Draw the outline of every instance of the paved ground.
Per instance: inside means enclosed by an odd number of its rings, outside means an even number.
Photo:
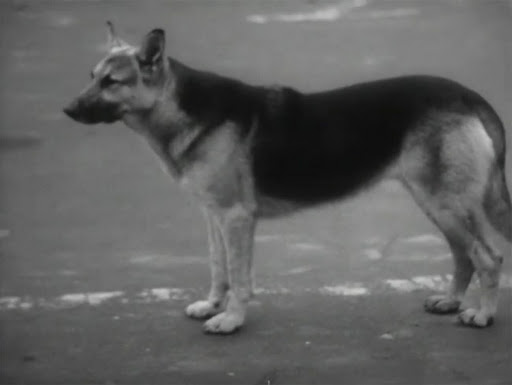
[[[227,337],[203,336],[200,323],[186,319],[183,314],[185,304],[203,295],[208,287],[206,232],[199,212],[162,173],[146,145],[121,125],[82,127],[61,116],[61,107],[86,83],[89,70],[100,57],[105,19],[114,19],[127,40],[134,42],[152,26],[166,27],[170,54],[196,67],[210,69],[254,83],[284,83],[306,90],[317,90],[362,80],[408,73],[429,73],[447,76],[463,82],[488,97],[509,127],[512,120],[510,82],[511,12],[507,1],[347,1],[335,4],[321,1],[203,1],[58,1],[7,1],[0,3],[0,193],[0,383],[93,384],[141,383],[156,384],[326,384],[331,383],[392,384],[506,384],[512,377],[511,261],[507,257],[500,308],[494,328],[481,331],[453,326],[451,317],[438,317],[422,312],[422,298],[447,286],[450,270],[449,254],[438,233],[399,187],[388,183],[347,202],[259,225],[255,265],[259,294],[251,306],[250,319],[240,334]],[[472,289],[468,301],[476,299]]]

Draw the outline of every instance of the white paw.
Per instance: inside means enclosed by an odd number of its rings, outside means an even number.
[[[219,313],[223,310],[220,305],[217,306],[213,303],[209,301],[205,300],[200,300],[202,301],[197,301],[189,305],[185,310],[186,316],[197,319],[202,319],[210,317]]]
[[[494,320],[493,316],[483,311],[472,308],[469,308],[459,313],[458,318],[458,322],[463,325],[466,326],[481,328],[487,327],[492,325]]]
[[[438,314],[444,314],[453,313],[457,312],[460,306],[461,301],[444,295],[432,295],[427,298],[424,303],[424,307],[427,312]]]
[[[205,322],[203,328],[206,333],[223,334],[228,334],[232,333],[236,331],[243,325],[245,317],[241,314],[234,312],[222,312]]]

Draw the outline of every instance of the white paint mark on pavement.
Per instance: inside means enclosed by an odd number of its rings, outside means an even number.
[[[122,291],[78,293],[71,293],[51,298],[35,298],[28,296],[10,296],[0,297],[0,311],[15,310],[29,310],[34,308],[55,309],[64,309],[76,306],[98,306],[108,303],[131,304],[141,304],[156,303],[166,301],[187,301],[200,295],[194,289],[176,288],[148,288],[135,293],[126,293]],[[452,275],[425,275],[423,276],[416,276],[409,279],[389,279],[367,283],[357,282],[348,282],[317,288],[293,288],[279,287],[255,288],[254,293],[258,295],[294,295],[315,294],[335,296],[364,296],[389,291],[401,294],[419,290],[446,291],[452,279]],[[512,289],[512,275],[508,274],[501,277],[500,284],[500,289]]]
[[[320,289],[320,292],[325,294],[332,295],[354,296],[369,295],[369,290],[365,287],[364,287],[359,283],[353,283],[349,284],[332,286],[326,286]]]
[[[266,243],[267,242],[298,242],[307,238],[305,235],[297,234],[261,234],[263,235],[258,235],[255,237],[255,241],[260,242]]]
[[[419,276],[414,277],[410,279],[389,279],[385,281],[387,285],[394,289],[398,291],[405,292],[411,292],[411,291],[428,289],[430,290],[445,291],[452,280],[452,276],[448,274],[443,276],[439,275]]]
[[[394,255],[389,257],[388,259],[394,261],[406,261],[413,262],[411,261],[433,262],[441,261],[451,259],[451,253],[445,253],[437,255],[431,255],[424,253],[421,254],[416,254]]]
[[[273,21],[284,22],[300,22],[311,21],[315,22],[319,21],[330,22],[335,21],[346,15],[353,10],[364,6],[367,4],[367,0],[346,0],[334,5],[313,10],[309,12],[280,13],[272,14],[257,14],[248,16],[246,20],[253,23],[262,24]]]
[[[393,340],[394,338],[392,334],[388,333],[385,333],[380,336],[381,339],[389,340]]]
[[[405,292],[410,292],[416,290],[416,285],[413,284],[410,280],[406,279],[389,279],[385,281],[387,285],[394,289],[398,291]]]
[[[292,291],[290,289],[282,288],[264,288],[258,287],[260,288],[256,288],[253,290],[254,294],[259,295],[263,295],[282,294],[290,294]]]
[[[449,282],[451,281],[452,277],[447,275],[448,276],[443,277],[439,275],[434,275],[432,276],[422,276],[412,277],[412,281],[420,287],[423,288],[427,288],[433,290],[442,290],[446,289]]]
[[[94,306],[99,305],[106,301],[110,300],[114,298],[121,297],[124,293],[121,291],[114,291],[110,292],[106,292],[84,293],[78,293],[66,294],[59,297],[59,301],[65,304],[73,305],[88,304]]]
[[[314,268],[311,266],[300,266],[289,270],[284,273],[280,274],[283,275],[296,275],[304,273],[312,270]]]
[[[24,299],[20,297],[10,296],[11,297],[6,297],[0,298],[0,310],[7,309],[16,309],[27,310],[33,307],[33,303],[29,300]]]
[[[420,234],[422,235],[413,236],[406,238],[402,239],[401,241],[402,243],[413,244],[434,244],[438,245],[441,244],[445,245],[445,241],[440,237],[433,234]]]
[[[395,8],[397,9],[385,10],[377,10],[365,12],[354,14],[349,15],[350,19],[361,20],[367,19],[370,20],[407,17],[419,15],[420,11],[416,8]]]
[[[141,254],[130,258],[130,263],[142,265],[147,265],[159,267],[160,266],[165,266],[173,264],[186,264],[207,263],[209,258],[202,256],[180,256],[164,254]]]
[[[178,288],[154,288],[152,289],[146,289],[139,293],[139,297],[144,299],[150,302],[161,301],[176,300],[180,300],[188,298],[186,294],[184,289]]]
[[[323,251],[327,248],[323,245],[318,243],[308,242],[298,242],[290,244],[287,247],[301,251],[309,252],[316,251]]]

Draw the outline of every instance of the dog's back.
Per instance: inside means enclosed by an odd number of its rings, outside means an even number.
[[[258,127],[253,143],[253,162],[256,187],[263,194],[281,199],[286,199],[306,204],[316,203],[341,197],[375,180],[392,166],[404,149],[404,141],[409,137],[423,137],[425,146],[435,147],[439,140],[434,121],[450,114],[465,116],[475,115],[476,108],[487,109],[485,102],[472,91],[455,82],[440,78],[424,76],[409,76],[364,83],[321,93],[303,94],[289,88],[269,89],[258,115]],[[494,136],[503,137],[502,132]]]

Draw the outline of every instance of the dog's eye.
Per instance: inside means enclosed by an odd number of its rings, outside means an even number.
[[[118,84],[119,82],[118,80],[114,79],[109,75],[105,75],[101,80],[101,87],[104,88],[108,87],[114,84]]]

